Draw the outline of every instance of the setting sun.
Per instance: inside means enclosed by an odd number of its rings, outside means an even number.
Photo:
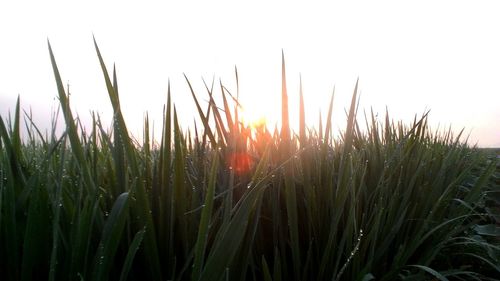
[[[249,127],[253,129],[257,129],[265,127],[268,125],[266,116],[262,113],[259,113],[253,112],[249,110],[242,110],[240,111],[241,117],[241,122],[245,127]]]

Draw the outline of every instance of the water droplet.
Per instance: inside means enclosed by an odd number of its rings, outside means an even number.
[[[251,188],[251,184],[248,184],[247,187],[247,189]]]

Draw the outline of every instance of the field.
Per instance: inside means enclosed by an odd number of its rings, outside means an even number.
[[[217,89],[207,86],[202,97],[209,100],[208,104],[199,103],[200,97],[189,84],[201,121],[193,131],[182,131],[169,91],[165,107],[161,141],[155,142],[149,134],[149,119],[144,119],[144,138],[140,144],[130,136],[121,111],[115,71],[110,77],[96,43],[96,48],[114,113],[112,128],[108,129],[96,115],[90,128],[83,128],[73,114],[50,46],[50,54],[66,129],[62,135],[43,134],[27,115],[22,119],[19,101],[12,117],[0,118],[0,280],[373,280],[498,280],[500,275],[500,163],[494,153],[467,145],[458,133],[430,131],[426,113],[409,124],[392,121],[388,112],[382,120],[370,114],[361,121],[357,116],[357,84],[347,116],[347,125],[338,138],[333,137],[331,121],[333,96],[327,118],[312,129],[305,125],[305,112],[301,93],[299,133],[290,130],[285,70],[283,61],[282,128],[271,133],[265,126],[249,127],[239,121],[237,96],[221,85]],[[223,102],[217,105],[212,95],[220,95]],[[21,137],[22,126],[27,127],[27,136]]]

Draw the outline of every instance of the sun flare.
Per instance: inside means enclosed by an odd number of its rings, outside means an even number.
[[[264,113],[257,110],[242,109],[240,112],[241,115],[240,120],[242,124],[246,127],[252,128],[253,129],[257,129],[266,127],[268,123],[268,119]]]

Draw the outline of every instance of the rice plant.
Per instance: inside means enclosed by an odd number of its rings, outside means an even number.
[[[331,123],[333,96],[325,123],[309,128],[305,124],[304,96],[300,85],[300,122],[298,135],[291,131],[288,116],[288,99],[284,58],[282,70],[282,128],[270,132],[266,127],[250,128],[239,120],[240,101],[222,84],[203,89],[209,103],[204,104],[186,76],[201,122],[194,131],[183,130],[168,88],[163,117],[161,138],[157,144],[149,133],[149,119],[144,119],[144,139],[139,145],[130,135],[121,111],[116,72],[109,73],[97,45],[95,47],[114,113],[111,128],[102,123],[99,116],[94,116],[90,128],[83,128],[70,109],[69,93],[63,84],[50,43],[49,52],[56,82],[60,108],[66,127],[63,134],[55,135],[55,121],[51,133],[43,135],[28,113],[22,119],[19,99],[12,117],[0,118],[0,275],[3,280],[354,280],[497,280],[500,275],[500,165],[497,159],[461,140],[461,134],[433,132],[429,127],[426,113],[407,124],[392,121],[388,112],[382,121],[371,112],[361,121],[358,116],[357,82],[347,114],[347,125],[338,138],[333,137]],[[222,104],[215,104],[215,94],[222,98]],[[27,128],[27,136],[21,137],[22,125]],[[367,129],[361,131],[359,122],[364,122]]]

